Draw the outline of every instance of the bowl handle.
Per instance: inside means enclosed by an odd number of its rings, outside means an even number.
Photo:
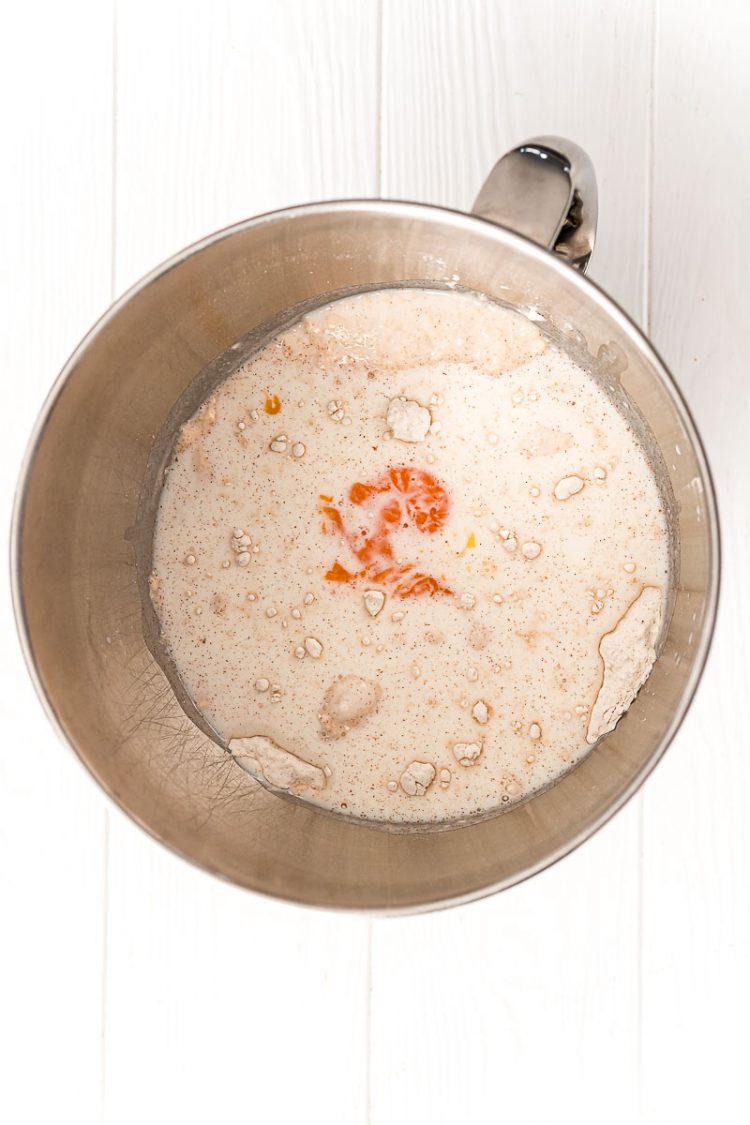
[[[510,229],[565,258],[576,269],[585,273],[594,245],[597,219],[597,189],[593,165],[587,154],[576,144],[560,137],[543,136],[531,139],[514,148],[497,162],[484,183],[472,208],[474,214]]]

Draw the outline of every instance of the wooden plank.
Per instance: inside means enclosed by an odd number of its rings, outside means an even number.
[[[640,801],[636,801],[581,851],[527,884],[483,904],[420,920],[376,923],[373,937],[372,1120],[483,1120],[494,1110],[529,1120],[599,1121],[603,1104],[616,1119],[632,1121],[637,1111],[639,1076]],[[626,3],[559,5],[550,0],[451,3],[425,1],[404,5],[385,0],[383,36],[383,194],[469,207],[484,175],[503,151],[531,135],[550,132],[569,136],[589,151],[597,168],[601,200],[598,244],[592,272],[626,308],[641,317],[645,308],[648,133],[652,27],[650,6]]]
[[[596,248],[589,273],[632,315],[643,320],[648,175],[652,21],[650,0],[633,4],[620,0],[603,6],[595,0],[580,0],[574,5],[545,0],[415,0],[407,4],[384,0],[383,32],[382,194],[468,209],[496,159],[517,143],[541,133],[572,138],[590,154],[596,168],[599,191],[599,221]]]
[[[636,1114],[638,1057],[637,920],[637,809],[626,813],[562,863],[492,900],[411,921],[376,921],[373,934],[372,1057],[372,1122],[483,1120],[493,1113],[528,1121],[597,1122],[616,1088],[618,1104],[610,1114],[612,1121],[633,1122]]]
[[[211,878],[179,861],[130,826],[113,824],[110,879],[107,1027],[106,1122],[128,1125],[137,1120],[197,1123],[208,1121],[307,1121],[325,1125],[340,1114],[348,1123],[365,1121],[368,920],[305,910],[261,899]]]
[[[644,915],[644,1094],[649,1120],[736,1118],[745,1099],[745,1050],[750,1002],[750,830],[747,806],[750,778],[747,744],[750,668],[746,639],[750,610],[747,577],[750,566],[750,466],[747,453],[750,412],[747,373],[750,327],[747,310],[750,299],[744,232],[750,185],[750,152],[738,139],[738,125],[750,104],[750,74],[747,63],[750,11],[746,4],[692,5],[688,21],[683,6],[671,0],[660,4],[656,56],[653,233],[653,336],[686,394],[704,438],[718,489],[724,541],[722,608],[709,665],[690,716],[648,790]]]
[[[18,470],[33,421],[59,369],[86,329],[108,304],[110,292],[112,22],[111,3],[76,0],[62,6],[16,5],[5,13],[0,46],[0,101],[3,106],[3,144],[7,162],[0,183],[0,300],[3,310],[2,374],[6,406],[0,417],[0,523],[6,529]],[[0,880],[3,922],[0,931],[0,1119],[22,1125],[68,1118],[84,1125],[98,1121],[101,1105],[103,916],[106,814],[98,791],[71,754],[61,746],[37,701],[15,640],[9,596],[5,587],[0,602],[3,752],[0,756]]]
[[[108,929],[106,1122],[129,1123],[145,1116],[189,1123],[213,1119],[364,1121],[366,1108],[369,924],[365,919],[316,914],[260,900],[193,870],[144,839],[119,817],[112,830]],[[296,0],[275,4],[234,1],[210,5],[194,2],[181,5],[177,20],[171,7],[133,2],[118,9],[117,284],[121,289],[159,259],[212,229],[259,211],[319,197],[376,193],[375,145],[377,33],[377,5],[330,0],[312,5]],[[335,1070],[336,1086],[322,1084]]]
[[[325,198],[376,194],[377,0],[352,5],[345,0],[324,0],[312,5],[303,0],[284,0],[270,4],[224,0],[209,8],[199,0],[188,0],[178,8],[132,0],[118,12],[117,283],[121,290],[167,256],[219,227],[265,211]]]

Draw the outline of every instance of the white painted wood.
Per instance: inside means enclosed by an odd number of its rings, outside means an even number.
[[[172,856],[124,822],[113,826],[110,864],[106,1030],[105,1122],[109,1125],[131,1125],[135,1121],[202,1123],[207,1121],[290,1122],[301,1120],[322,1125],[338,1118],[353,1123],[366,1121],[368,920],[315,912],[259,899],[197,871]]]
[[[119,8],[117,90],[117,286],[121,290],[167,256],[217,228],[264,211],[323,198],[376,194],[377,0],[274,0],[219,0],[214,5],[197,0],[175,3],[129,0]]]
[[[160,849],[116,813],[108,820],[96,789],[48,728],[20,663],[5,589],[0,610],[3,751],[0,758],[0,1119],[15,1123],[243,1120],[399,1123],[490,1120],[656,1122],[741,1117],[750,986],[750,849],[746,625],[748,621],[750,404],[744,367],[750,345],[744,211],[750,192],[750,162],[741,129],[750,107],[746,59],[750,13],[741,1],[658,0],[654,41],[651,1],[455,0],[118,1],[116,30],[110,0],[70,0],[64,5],[14,6],[0,37],[0,92],[8,169],[0,179],[0,295],[4,316],[2,379],[13,406],[2,413],[0,516],[7,527],[12,486],[33,415],[67,354],[110,299],[158,261],[211,229],[258,211],[318,197],[378,193],[467,207],[498,154],[539,131],[567,134],[587,148],[597,166],[601,211],[592,275],[651,330],[693,405],[715,469],[724,520],[724,603],[710,667],[686,727],[640,799],[576,854],[528,883],[483,904],[418,919],[379,922],[308,912],[256,899],[206,877]]]
[[[637,800],[580,852],[529,883],[484,904],[425,919],[375,924],[373,947],[372,1101],[374,1122],[481,1120],[491,1106],[520,1120],[599,1121],[603,1105],[615,1120],[632,1120],[638,1106],[639,1050],[640,805]],[[651,46],[651,14],[649,5],[540,2],[399,3],[385,1],[383,42],[383,193],[468,208],[494,161],[512,145],[541,132],[571,137],[589,151],[596,165],[601,195],[599,234],[592,272],[636,316],[644,309]],[[410,1013],[410,1021],[393,1022],[393,1009]]]
[[[495,161],[513,145],[541,133],[573,138],[590,154],[597,172],[600,210],[596,248],[589,273],[630,313],[641,320],[644,304],[646,205],[648,182],[652,7],[650,0],[617,0],[604,5],[597,0],[577,0],[574,5],[545,0],[384,0],[383,59],[383,194],[468,209]]]
[[[106,1029],[105,1121],[110,1125],[130,1125],[135,1120],[235,1120],[328,1122],[333,1116],[353,1123],[366,1120],[369,921],[310,913],[265,902],[191,869],[137,834],[134,828],[119,817],[112,824],[109,891]],[[376,193],[376,6],[333,0],[309,5],[299,0],[276,4],[239,2],[180,4],[178,20],[171,5],[131,3],[118,9],[116,279],[119,290],[163,257],[213,229],[262,210],[320,197]]]
[[[746,1100],[746,1050],[750,1004],[750,760],[748,753],[750,661],[746,641],[750,615],[750,459],[750,387],[746,362],[750,349],[750,283],[747,262],[746,214],[750,190],[750,152],[739,136],[750,102],[747,44],[750,39],[750,8],[741,2],[694,6],[689,21],[677,0],[661,0],[656,56],[654,197],[652,229],[653,335],[693,407],[713,466],[723,520],[723,591],[717,633],[703,684],[681,735],[648,787],[643,948],[644,982],[643,1041],[645,1106],[652,1120],[675,1120],[681,1108],[694,1119],[740,1120]]]
[[[110,302],[112,29],[109,3],[73,0],[40,13],[37,5],[15,5],[4,13],[0,49],[0,98],[4,160],[0,184],[0,288],[3,408],[0,412],[0,523],[5,534],[20,462],[33,420],[58,370],[84,331]],[[22,1125],[67,1120],[86,1124],[98,1120],[101,1100],[101,1037],[105,812],[94,784],[54,735],[35,697],[17,646],[7,583],[3,581],[0,602],[0,674],[2,678],[0,784],[0,1120]]]

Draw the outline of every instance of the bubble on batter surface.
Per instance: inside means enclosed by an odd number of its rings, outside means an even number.
[[[477,723],[481,725],[486,725],[491,717],[492,709],[485,701],[480,699],[476,701],[472,708],[472,716]]]
[[[393,437],[398,440],[410,443],[422,442],[430,429],[432,421],[431,414],[428,408],[424,407],[416,401],[400,397],[390,400],[386,421]]]
[[[321,735],[328,739],[337,739],[342,737],[352,728],[360,725],[376,711],[381,697],[381,686],[374,681],[355,675],[344,675],[338,677],[327,690],[319,717]]]
[[[385,595],[382,591],[376,590],[367,590],[363,595],[363,600],[365,608],[370,616],[375,617],[382,609],[385,603]]]
[[[483,750],[483,741],[476,741],[474,742],[458,742],[452,745],[452,749],[454,756],[459,764],[465,767],[473,766],[479,759]]]
[[[564,501],[569,499],[581,491],[584,487],[584,480],[577,475],[571,475],[563,478],[558,481],[554,488],[553,493],[556,499],[560,501]]]
[[[404,792],[411,796],[423,796],[436,777],[436,770],[433,764],[416,760],[410,763],[402,774],[400,780],[400,785]]]

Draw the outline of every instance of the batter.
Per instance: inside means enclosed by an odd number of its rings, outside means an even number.
[[[161,494],[154,539],[151,595],[171,658],[190,697],[241,767],[268,786],[342,814],[375,821],[422,824],[457,820],[506,808],[568,771],[619,720],[650,673],[664,624],[670,569],[670,541],[664,505],[649,461],[632,427],[604,389],[522,316],[475,295],[419,289],[389,289],[358,295],[321,308],[281,334],[225,381],[182,428]]]

